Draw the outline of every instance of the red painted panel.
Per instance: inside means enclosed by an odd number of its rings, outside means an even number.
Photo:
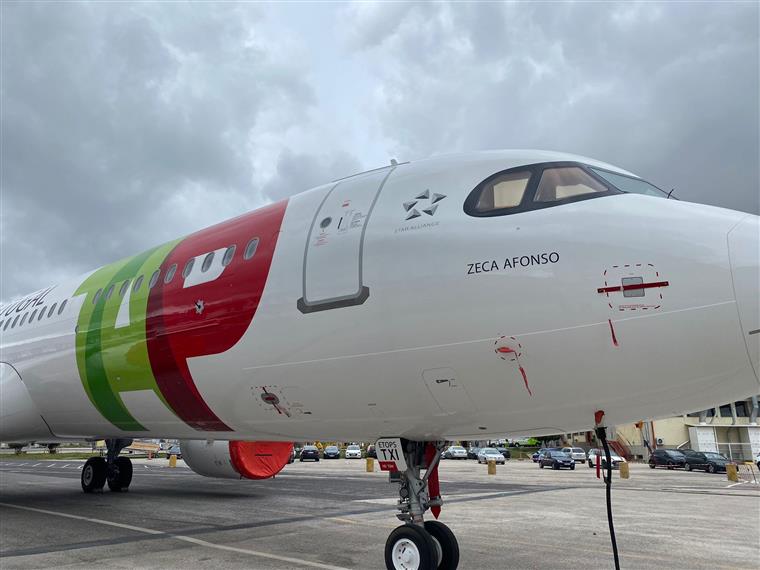
[[[270,478],[279,473],[288,462],[292,454],[293,446],[292,442],[276,442],[256,441],[252,442],[242,441],[229,441],[230,458],[234,467],[242,477],[250,479],[265,479]]]
[[[190,426],[200,431],[232,431],[205,403],[195,385],[187,363],[188,358],[225,352],[236,344],[252,322],[265,286],[287,202],[282,201],[188,236],[171,251],[162,265],[161,279],[150,292],[146,328],[149,358],[159,389],[175,413]],[[233,260],[215,280],[183,289],[182,269],[189,259],[233,244],[237,246]],[[258,249],[250,260],[242,259],[246,245],[254,236],[259,238]],[[169,284],[164,284],[163,277],[170,266],[177,263],[177,273]],[[202,310],[198,311],[197,301],[202,301]]]

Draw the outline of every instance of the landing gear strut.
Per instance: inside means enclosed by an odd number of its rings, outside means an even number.
[[[132,439],[117,438],[119,439],[106,439],[107,453],[106,458],[100,457],[93,457],[87,460],[82,470],[81,477],[82,490],[86,493],[102,490],[106,483],[111,491],[115,492],[126,491],[131,483],[133,470],[131,460],[125,457],[118,457],[121,451],[132,443]]]
[[[445,525],[437,521],[424,521],[424,513],[430,508],[436,517],[443,502],[438,494],[438,482],[437,469],[445,442],[426,443],[402,440],[407,468],[402,472],[398,471],[391,474],[391,480],[400,483],[397,518],[405,523],[394,530],[387,539],[385,550],[385,561],[387,570],[456,570],[459,562],[459,550],[458,543],[452,531]],[[420,472],[425,469],[424,477]]]

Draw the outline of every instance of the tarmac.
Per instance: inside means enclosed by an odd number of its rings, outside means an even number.
[[[0,460],[0,566],[5,570],[19,568],[255,568],[259,569],[342,568],[382,569],[385,539],[398,522],[395,516],[397,484],[389,484],[385,473],[366,473],[364,460],[326,460],[288,465],[276,478],[264,481],[208,479],[194,474],[181,461],[172,469],[166,460],[134,460],[134,478],[128,493],[82,494],[79,480],[82,461],[28,459]],[[613,568],[613,562],[606,516],[604,486],[592,470],[581,464],[573,471],[540,469],[530,461],[509,461],[492,475],[474,461],[446,461],[441,463],[440,476],[445,503],[440,520],[450,526],[459,539],[462,569]],[[760,484],[728,482],[726,475],[649,469],[647,465],[633,464],[628,481],[613,475],[613,511],[621,564],[623,569],[663,567],[689,569],[760,568]]]

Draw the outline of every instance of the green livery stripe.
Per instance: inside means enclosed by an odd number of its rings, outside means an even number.
[[[105,418],[119,428],[126,431],[147,431],[132,415],[122,401],[120,393],[128,391],[152,390],[166,406],[165,401],[158,388],[148,357],[145,327],[150,278],[179,240],[177,240],[135,256],[101,268],[87,278],[80,286],[75,295],[87,294],[79,316],[76,338],[76,352],[78,369],[86,392],[93,404]],[[116,323],[122,303],[127,303],[128,296],[127,313],[122,315],[122,322]],[[138,292],[133,290],[134,278],[143,275],[143,280]],[[129,279],[130,285],[124,296],[120,295],[122,284]],[[101,293],[97,302],[93,303],[94,296],[99,289]],[[106,293],[112,285],[113,293],[106,299]]]

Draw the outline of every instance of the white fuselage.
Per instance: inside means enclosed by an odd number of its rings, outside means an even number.
[[[117,392],[125,408],[145,429],[134,431],[117,427],[98,410],[83,386],[75,333],[87,294],[74,295],[87,275],[57,286],[46,295],[45,306],[68,299],[63,313],[1,331],[4,387],[0,440],[133,436],[207,439],[312,440],[369,440],[384,435],[424,440],[494,434],[550,434],[589,429],[596,410],[604,410],[609,424],[691,411],[758,393],[758,366],[758,314],[753,314],[751,257],[759,245],[741,242],[742,261],[730,259],[731,231],[757,237],[758,217],[734,211],[635,194],[619,194],[501,216],[473,217],[462,206],[470,191],[494,172],[535,162],[581,160],[567,155],[495,152],[429,160],[382,169],[313,189],[288,200],[259,307],[243,335],[226,351],[186,359],[199,396],[230,431],[207,431],[190,426],[165,404],[154,389],[125,389]],[[625,281],[663,283],[637,297],[601,290]],[[427,191],[429,197],[417,199],[420,216],[407,220],[407,205]],[[744,285],[737,289],[734,274],[742,263]],[[117,391],[121,379],[108,376]]]

